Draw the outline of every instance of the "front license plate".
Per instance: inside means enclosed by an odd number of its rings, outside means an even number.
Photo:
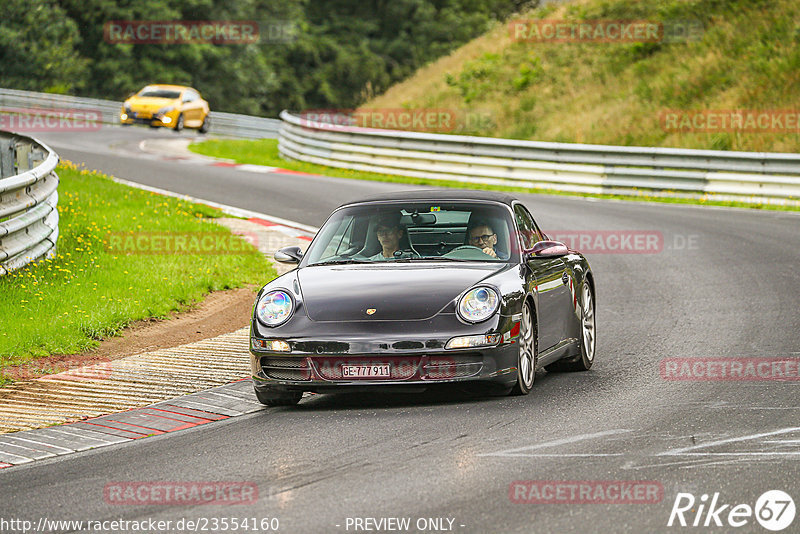
[[[390,364],[379,364],[377,365],[342,365],[342,378],[361,378],[384,377],[390,377]]]

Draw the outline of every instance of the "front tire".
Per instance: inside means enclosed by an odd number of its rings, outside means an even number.
[[[208,114],[205,116],[202,124],[198,131],[200,132],[198,133],[204,134],[208,132],[210,128],[210,118]]]
[[[517,382],[513,387],[510,394],[515,395],[525,395],[529,394],[533,386],[535,379],[536,368],[538,357],[538,340],[536,334],[535,321],[530,302],[526,302],[523,307],[522,318],[520,325],[519,352],[517,370]]]
[[[297,404],[302,397],[302,392],[289,391],[285,392],[279,392],[273,391],[269,392],[254,388],[256,396],[259,402],[267,406],[293,406]]]
[[[179,132],[183,129],[184,125],[184,119],[182,113],[178,115],[174,128],[174,132]]]

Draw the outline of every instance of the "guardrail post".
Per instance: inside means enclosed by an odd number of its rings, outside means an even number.
[[[21,173],[31,169],[31,158],[30,160],[31,146],[29,143],[16,143],[15,148],[17,168],[17,173]]]
[[[14,143],[13,139],[4,139],[0,138],[0,178],[10,177],[15,175]]]

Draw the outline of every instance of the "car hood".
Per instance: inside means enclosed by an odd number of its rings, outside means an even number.
[[[153,112],[167,106],[177,106],[179,102],[175,99],[148,97],[134,97],[127,101],[133,110],[149,111]]]
[[[410,320],[421,320],[433,317],[467,289],[494,273],[504,268],[507,264],[472,264],[455,266],[448,264],[437,263],[422,265],[415,264],[369,265],[313,266],[300,269],[297,274],[305,309],[310,319],[316,321]],[[367,315],[367,309],[375,309],[374,313]]]

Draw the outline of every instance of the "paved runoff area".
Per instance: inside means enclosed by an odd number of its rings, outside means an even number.
[[[194,343],[137,354],[116,360],[91,365],[31,380],[20,381],[0,389],[0,469],[36,460],[192,427],[254,411],[261,408],[253,393],[249,378],[249,327],[244,323],[242,328],[233,332]],[[310,238],[294,229],[256,218],[249,220],[225,218],[216,220],[246,238],[269,257],[279,248],[292,245],[307,247]],[[275,264],[280,275],[294,266]]]

